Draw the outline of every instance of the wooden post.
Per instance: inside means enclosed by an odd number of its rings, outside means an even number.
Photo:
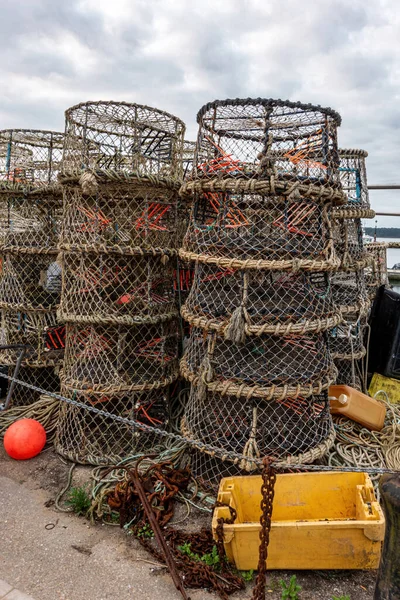
[[[400,474],[391,474],[382,476],[379,484],[386,521],[386,529],[381,558],[375,591],[374,600],[400,600]]]

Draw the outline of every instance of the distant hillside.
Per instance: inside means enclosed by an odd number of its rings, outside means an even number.
[[[400,228],[389,228],[379,227],[376,229],[376,233],[377,237],[384,238],[400,238]],[[365,227],[364,229],[366,234],[373,236],[375,235],[375,228],[373,227]]]

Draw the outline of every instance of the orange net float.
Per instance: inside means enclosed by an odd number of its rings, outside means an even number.
[[[5,432],[3,444],[6,452],[12,458],[16,460],[24,460],[32,458],[40,453],[44,447],[46,442],[46,432],[43,426],[37,421],[33,419],[20,419],[12,424]]]

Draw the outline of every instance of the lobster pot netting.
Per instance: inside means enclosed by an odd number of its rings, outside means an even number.
[[[176,268],[176,259],[165,256],[124,256],[116,254],[76,253],[63,252],[63,291],[59,314],[62,320],[91,323],[102,322],[112,324],[135,324],[147,322],[156,322],[172,317],[176,312],[174,290],[174,272]]]
[[[127,184],[103,183],[91,193],[83,193],[80,185],[65,185],[63,189],[64,205],[63,227],[59,247],[69,250],[76,248],[104,252],[118,252],[124,254],[133,254],[141,248],[153,254],[163,252],[162,249],[177,248],[183,235],[183,225],[178,218],[178,194],[176,190],[140,184]]]
[[[54,192],[59,193],[57,177],[60,169],[63,149],[64,137],[62,133],[48,131],[15,129],[0,131],[0,193],[15,194],[31,194],[50,195]]]
[[[188,229],[184,239],[182,252],[186,258],[212,262],[226,266],[234,266],[235,260],[240,264],[246,261],[250,265],[261,267],[268,268],[291,268],[295,265],[312,270],[328,270],[338,265],[333,251],[331,227],[329,216],[329,205],[298,197],[290,198],[265,196],[254,194],[232,194],[212,192],[202,194],[196,194]]]
[[[331,280],[331,286],[333,298],[336,305],[344,316],[350,314],[363,315],[367,314],[370,306],[370,301],[367,294],[365,274],[364,276],[364,270],[353,271],[339,271],[333,274]]]
[[[179,119],[163,111],[145,106],[120,102],[99,102],[80,103],[66,110],[66,138],[63,159],[63,175],[89,170],[96,172],[104,172],[118,173],[120,178],[138,177],[147,178],[156,177],[165,181],[181,182],[182,176],[182,155],[185,126]]]
[[[49,312],[22,312],[3,309],[1,313],[1,340],[0,345],[27,345],[23,364],[33,366],[48,366],[60,364],[63,358],[65,343],[65,326],[58,324],[55,311]],[[0,349],[0,364],[10,365],[15,364],[21,352],[21,348],[15,349]]]
[[[60,381],[58,371],[58,367],[41,367],[21,366],[18,372],[17,379],[28,385],[31,385],[41,389],[41,391],[34,390],[17,383],[14,386],[11,402],[11,407],[18,406],[28,406],[40,400],[44,389],[46,392],[59,393],[60,389]],[[8,376],[12,377],[14,374],[14,366],[8,367]],[[7,385],[10,386],[11,382],[10,380]]]
[[[366,243],[366,250],[371,260],[370,264],[364,270],[368,296],[372,300],[374,299],[377,291],[382,285],[389,285],[387,270],[387,250],[388,244],[383,242]]]
[[[339,171],[342,188],[346,196],[346,203],[337,210],[344,215],[347,214],[347,218],[351,218],[351,214],[356,215],[355,210],[364,218],[368,218],[366,213],[361,215],[361,212],[369,211],[370,207],[365,160],[368,155],[367,151],[355,149],[339,149],[340,162]]]
[[[57,260],[57,254],[30,254],[8,252],[2,256],[0,280],[0,307],[26,311],[49,310],[56,308],[60,302],[61,284],[61,267]]]
[[[359,316],[350,314],[345,316],[344,320],[330,332],[330,346],[331,354],[334,359],[354,359],[364,357],[366,350],[364,343],[367,324],[367,315]]]
[[[366,391],[363,386],[365,366],[363,359],[338,359],[334,361],[338,371],[336,383],[338,385],[347,385],[361,391]]]
[[[193,171],[193,180],[200,187],[207,187],[207,180],[216,178],[234,180],[241,180],[245,187],[249,180],[265,179],[273,177],[275,186],[286,190],[286,184],[294,182],[308,186],[321,187],[319,193],[323,193],[324,186],[339,188],[339,157],[337,147],[337,128],[341,120],[339,115],[330,109],[286,101],[267,99],[237,99],[212,102],[202,107],[197,116],[199,128],[195,158],[196,167]]]
[[[173,381],[178,375],[178,321],[174,320],[148,325],[129,326],[121,325],[83,325],[67,323],[66,347],[62,379],[67,387],[82,390],[90,390],[104,396],[111,394],[146,389],[159,388]]]
[[[361,219],[336,219],[332,213],[333,220],[333,224],[332,228],[334,245],[337,256],[340,261],[340,270],[353,271],[363,268],[370,260],[363,244],[363,235]]]
[[[300,460],[307,459],[304,454],[317,448],[329,438],[332,429],[328,398],[326,393],[306,399],[299,397],[295,399],[287,398],[281,401],[266,401],[253,398],[249,400],[243,396],[239,397],[231,395],[225,396],[215,392],[207,392],[206,397],[200,400],[196,385],[192,385],[191,393],[185,411],[182,423],[182,432],[189,439],[211,445],[220,449],[221,455],[233,453],[243,456],[244,460],[241,466],[248,471],[255,469],[251,459],[267,456],[273,456],[278,459],[294,456],[303,455]]]
[[[8,250],[29,253],[44,253],[50,251],[54,251],[57,247],[61,221],[61,196],[53,201],[36,196],[7,196],[0,193],[0,251],[4,253]]]
[[[115,420],[102,414],[96,414],[85,409],[71,405],[64,404],[61,408],[55,444],[57,452],[69,459],[86,464],[113,464],[117,461],[127,456],[151,450],[162,444],[162,438],[156,432],[141,430],[139,426],[135,427]],[[133,419],[138,422],[156,429],[166,430],[169,422],[169,393],[167,388],[137,393],[123,394],[112,396],[92,396],[88,393],[81,393],[69,388],[63,387],[61,392],[66,396],[95,408],[129,419]]]
[[[190,381],[206,382],[207,388],[222,392],[266,399],[291,397],[296,398],[300,396],[306,397],[315,393],[319,393],[333,383],[336,374],[328,349],[327,334],[311,334],[306,337],[296,336],[281,336],[263,335],[255,337],[247,337],[243,344],[237,345],[212,333],[207,335],[203,330],[193,328],[182,361],[182,374]]]
[[[328,274],[324,272],[290,272],[259,270],[242,270],[230,268],[222,268],[214,265],[197,263],[195,268],[194,281],[186,303],[182,310],[182,315],[193,325],[222,332],[226,330],[235,312],[242,308],[245,314],[245,330],[247,335],[263,333],[290,334],[325,330],[333,327],[342,319],[334,304]]]

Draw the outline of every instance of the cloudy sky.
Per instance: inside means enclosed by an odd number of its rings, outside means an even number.
[[[89,100],[121,100],[144,103],[166,110],[182,118],[187,123],[187,138],[194,139],[196,132],[196,113],[203,104],[216,98],[264,96],[311,102],[335,108],[344,118],[338,134],[341,147],[361,147],[369,152],[368,165],[369,183],[400,183],[400,14],[398,0],[16,0],[0,0],[1,17],[0,22],[0,128],[22,127],[64,130],[64,109],[78,102]],[[400,191],[394,192],[372,192],[371,197],[374,210],[400,210]],[[379,218],[378,224],[383,226],[400,225],[400,219]]]

